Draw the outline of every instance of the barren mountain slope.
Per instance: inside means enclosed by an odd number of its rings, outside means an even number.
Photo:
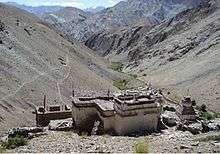
[[[105,62],[100,58],[95,56],[88,48],[81,44],[77,43],[70,43],[51,29],[44,23],[36,17],[24,11],[15,8],[0,4],[0,132],[10,127],[25,125],[31,125],[35,122],[34,117],[31,112],[35,105],[42,105],[43,95],[47,95],[48,104],[70,104],[70,97],[74,88],[77,94],[80,92],[90,90],[99,90],[104,91],[108,89],[113,90],[112,79],[117,79],[121,74],[116,74],[107,68]]]
[[[79,17],[78,14],[84,16],[85,18],[80,17],[79,19],[71,20],[73,21],[62,22],[63,16],[65,16],[65,11],[61,11],[55,12],[45,16],[46,21],[48,21],[59,30],[65,32],[68,37],[74,40],[75,39],[82,41],[87,40],[93,33],[104,30],[111,29],[116,29],[133,25],[140,23],[146,23],[150,25],[154,25],[159,23],[163,20],[172,17],[178,13],[189,8],[196,6],[202,1],[200,0],[143,0],[130,0],[126,1],[123,1],[112,7],[103,10],[97,13],[93,14],[88,17],[84,15],[85,13],[77,11],[72,13],[77,17]],[[65,10],[66,8],[62,9]]]
[[[179,14],[175,17],[156,26],[153,29],[149,30],[149,26],[145,25],[138,26],[121,30],[98,33],[92,36],[86,43],[86,45],[114,61],[124,62],[125,67],[123,71],[133,73],[138,75],[140,79],[151,82],[162,87],[170,87],[177,100],[182,96],[190,93],[196,99],[198,104],[207,104],[210,109],[220,112],[220,43],[220,14],[219,3],[217,0],[213,0],[194,9],[190,9]]]

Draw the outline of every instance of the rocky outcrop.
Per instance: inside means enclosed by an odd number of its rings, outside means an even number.
[[[25,137],[28,137],[30,133],[34,134],[35,133],[43,132],[44,130],[44,128],[42,127],[22,127],[18,128],[13,128],[8,131],[8,137],[11,138],[16,137],[17,135]]]
[[[123,71],[127,73],[138,74],[142,80],[155,82],[155,84],[175,88],[176,93],[183,95],[189,90],[196,99],[199,105],[205,104],[215,111],[220,112],[219,104],[218,106],[220,95],[219,90],[219,69],[220,69],[218,48],[220,44],[219,41],[219,4],[216,0],[210,0],[195,8],[186,10],[178,14],[174,17],[155,26],[151,25],[141,24],[128,28],[123,28],[115,30],[102,31],[93,35],[86,41],[86,45],[101,55],[104,56],[112,61],[118,61],[123,62],[124,66]]]
[[[180,13],[176,16],[163,23],[158,26],[154,26],[160,23],[150,18],[146,18],[147,22],[143,24],[139,24],[139,26],[135,26],[130,28],[125,28],[117,30],[111,30],[107,31],[105,30],[94,34],[86,40],[85,45],[92,49],[96,51],[103,56],[106,56],[110,54],[116,55],[120,55],[121,57],[126,54],[128,55],[126,59],[129,61],[133,61],[138,60],[145,58],[149,58],[150,59],[158,56],[162,57],[163,56],[162,52],[157,51],[159,50],[154,50],[150,52],[145,51],[152,49],[155,44],[158,44],[168,39],[179,32],[185,30],[190,21],[192,23],[197,21],[192,19],[193,17],[188,16],[197,16],[192,14],[198,13],[203,6],[204,8],[207,3],[203,2],[201,8],[197,9],[187,10]],[[195,41],[190,42],[185,45],[181,47],[175,46],[174,48],[166,52],[170,53],[170,57],[167,58],[167,62],[172,61],[179,59],[197,46],[198,46],[200,42],[195,40]],[[205,16],[201,16],[203,17],[208,16],[204,12],[206,11],[200,11]],[[173,53],[178,50],[178,53],[174,54]]]
[[[73,122],[71,117],[70,119],[58,120],[51,120],[48,127],[49,130],[58,131],[69,131],[73,129]]]
[[[180,121],[179,117],[174,113],[176,112],[166,111],[162,114],[162,119],[164,124],[169,127],[172,127],[177,125]]]

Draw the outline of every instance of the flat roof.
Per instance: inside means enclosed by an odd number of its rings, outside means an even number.
[[[78,107],[97,107],[103,111],[114,111],[114,104],[111,97],[99,97],[95,98],[87,97],[86,98],[84,97],[82,98],[74,98],[74,99],[73,103]]]
[[[114,103],[111,101],[109,101],[101,100],[98,99],[94,101],[97,101],[95,102],[99,107],[101,110],[106,111],[114,111]]]
[[[134,98],[131,98],[127,99],[129,98],[124,99],[120,98],[115,98],[116,102],[120,104],[135,105],[146,104],[150,104],[155,103],[155,99],[150,99],[146,97],[142,97],[138,98],[138,96],[135,101]]]

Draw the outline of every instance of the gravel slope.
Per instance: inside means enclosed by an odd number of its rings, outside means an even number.
[[[75,152],[79,152],[88,153],[86,152],[97,153],[131,153],[135,152],[135,144],[144,142],[148,142],[149,152],[156,153],[177,153],[175,152],[183,153],[187,152],[188,153],[192,152],[197,153],[209,153],[216,152],[216,153],[220,152],[220,145],[215,143],[214,141],[210,141],[204,142],[196,140],[200,138],[200,134],[195,136],[188,132],[182,132],[178,131],[176,132],[172,128],[161,133],[156,134],[147,136],[137,137],[131,137],[111,136],[107,135],[101,136],[79,136],[72,132],[48,132],[44,135],[33,139],[29,141],[27,146],[20,147],[16,149],[12,150],[8,150],[7,152],[18,153],[16,152],[23,153],[34,153],[38,152],[55,153],[59,153],[63,152],[68,153]],[[202,136],[210,136],[217,133],[210,133],[209,134],[205,134]]]
[[[24,11],[15,8],[0,4],[0,84],[0,133],[10,127],[29,125],[33,125],[35,121],[31,112],[36,105],[41,105],[43,100],[43,95],[46,93],[48,104],[71,104],[70,97],[73,89],[78,93],[86,92],[90,90],[104,91],[116,89],[112,85],[112,80],[120,77],[121,75],[110,70],[107,67],[106,61],[101,58],[94,55],[88,48],[81,44],[77,43],[70,43],[50,28],[49,26],[33,15]]]

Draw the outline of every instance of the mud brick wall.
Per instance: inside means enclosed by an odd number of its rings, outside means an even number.
[[[36,114],[36,125],[39,126],[47,126],[49,124],[50,120],[54,120],[63,119],[72,118],[72,111],[62,111],[58,112],[47,112],[43,114],[44,113]]]

